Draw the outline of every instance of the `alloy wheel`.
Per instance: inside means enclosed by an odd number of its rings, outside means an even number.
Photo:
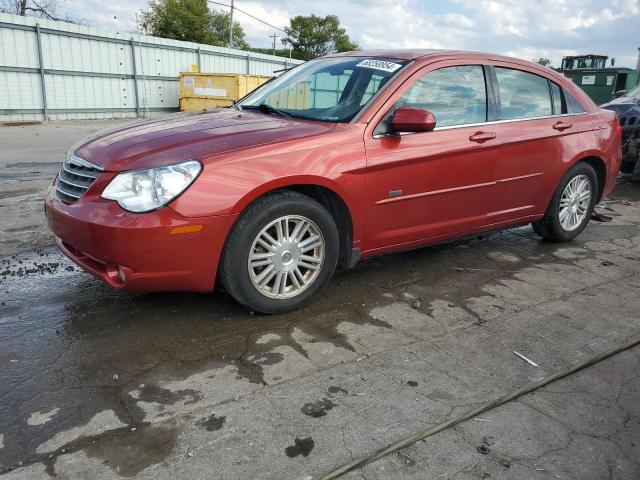
[[[560,199],[559,220],[562,227],[565,231],[573,231],[580,227],[585,219],[591,203],[592,195],[592,188],[590,179],[585,175],[581,174],[571,179],[565,188]]]
[[[253,285],[260,293],[270,298],[281,299],[287,299],[297,296],[309,287],[317,278],[322,268],[325,258],[325,243],[322,233],[316,224],[306,217],[295,215],[288,215],[273,220],[260,231],[253,241],[248,258],[248,269],[250,278]]]

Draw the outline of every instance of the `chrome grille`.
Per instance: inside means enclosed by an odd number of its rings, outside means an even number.
[[[70,153],[69,153],[59,172],[55,186],[57,198],[66,203],[73,203],[83,195],[102,171],[102,169]]]

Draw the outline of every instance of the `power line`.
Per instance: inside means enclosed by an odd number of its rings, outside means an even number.
[[[286,31],[267,22],[233,5],[233,9],[250,17],[270,27],[286,34]],[[210,3],[230,8],[232,7],[231,5],[223,3],[210,0],[206,0]]]

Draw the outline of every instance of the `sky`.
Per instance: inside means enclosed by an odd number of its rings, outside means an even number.
[[[287,26],[291,17],[298,15],[337,15],[350,37],[364,49],[399,48],[440,48],[469,50],[497,53],[532,60],[541,57],[551,58],[553,66],[559,66],[562,56],[589,53],[603,54],[616,58],[616,66],[635,67],[640,45],[640,0],[373,0],[236,0],[236,6],[279,28]],[[136,13],[147,6],[148,0],[59,0],[58,13],[85,20],[88,25],[118,30],[135,30]],[[234,17],[244,29],[248,43],[255,47],[270,47],[272,42],[269,35],[282,33],[238,12]],[[228,4],[230,0],[217,0]],[[225,8],[212,4],[213,8]]]

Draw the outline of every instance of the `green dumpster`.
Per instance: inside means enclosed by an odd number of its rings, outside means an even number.
[[[598,105],[606,103],[615,98],[615,93],[624,90],[629,90],[636,85],[637,73],[634,69],[627,68],[605,67],[607,56],[588,55],[577,57],[564,57],[561,72],[584,90],[587,95]]]

